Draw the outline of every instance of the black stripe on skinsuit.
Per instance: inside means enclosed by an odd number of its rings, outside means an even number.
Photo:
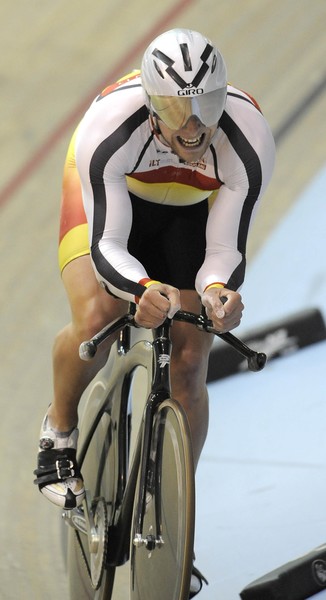
[[[154,137],[154,133],[152,133],[145,144],[142,150],[134,167],[131,171],[130,173],[134,173],[138,167],[142,160],[142,159],[151,143]]]
[[[261,111],[259,107],[251,98],[242,96],[242,95],[227,91],[227,96],[235,97],[235,98],[239,99],[248,103],[254,107],[259,111],[257,112],[261,112]]]
[[[92,157],[90,165],[90,179],[93,191],[94,205],[94,217],[91,247],[91,254],[99,274],[117,288],[125,292],[131,293],[136,296],[141,296],[144,290],[143,286],[130,280],[125,278],[113,268],[113,266],[104,258],[99,249],[99,243],[102,238],[106,219],[107,203],[104,179],[104,171],[107,164],[110,159],[128,140],[134,131],[144,122],[148,119],[148,109],[144,106],[120,125],[117,130],[100,144],[95,151]]]
[[[218,165],[216,152],[214,147],[211,143],[210,148],[210,150],[212,154],[214,169],[214,173],[217,181],[223,184],[218,174]]]
[[[141,87],[141,84],[139,83],[135,83],[137,84],[132,84],[128,85],[124,84],[123,86],[119,87],[117,87],[109,92],[109,96],[110,95],[117,92],[124,91],[127,89],[135,88],[137,87]],[[96,103],[97,102],[107,97],[108,94],[102,95],[103,92],[101,92],[96,99]]]
[[[227,283],[227,288],[235,290],[243,283],[246,265],[246,245],[251,216],[256,202],[260,194],[262,183],[262,175],[261,164],[258,155],[236,123],[231,118],[225,111],[220,120],[219,125],[228,138],[230,143],[243,163],[245,168],[248,180],[248,192],[243,205],[239,226],[237,242],[237,249],[242,254],[242,258],[241,262],[232,274]]]

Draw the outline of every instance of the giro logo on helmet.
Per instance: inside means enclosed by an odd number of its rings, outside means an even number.
[[[190,89],[186,89],[178,90],[178,96],[185,96],[200,95],[204,93],[204,92],[203,88],[199,88],[195,89],[196,88],[192,88]]]
[[[183,90],[190,87],[195,89],[199,89],[198,87],[210,68],[206,61],[207,61],[214,49],[212,45],[207,44],[200,57],[202,64],[191,83],[187,83],[176,71],[173,67],[175,61],[170,58],[164,53],[157,48],[152,53],[155,57],[167,65],[166,72],[173,80]],[[180,49],[184,64],[185,71],[192,71],[192,67],[188,44],[180,44]],[[154,61],[155,68],[160,76],[164,79],[164,73],[157,62]],[[216,63],[216,56],[215,56],[212,63],[211,72],[215,71]],[[190,95],[188,90],[186,95]],[[198,94],[202,92],[194,92]]]

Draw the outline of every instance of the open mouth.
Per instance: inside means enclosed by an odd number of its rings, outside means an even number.
[[[204,140],[205,134],[204,132],[202,135],[195,138],[190,138],[190,139],[179,136],[177,137],[178,141],[183,147],[188,148],[193,148],[200,147]]]

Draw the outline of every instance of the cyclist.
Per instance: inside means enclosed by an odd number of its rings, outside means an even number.
[[[91,363],[81,362],[78,353],[79,344],[126,310],[128,301],[137,301],[136,322],[147,328],[158,327],[167,316],[172,317],[179,308],[195,312],[201,311],[201,302],[217,330],[228,331],[240,325],[243,307],[239,289],[244,280],[247,233],[259,202],[272,175],[275,149],[270,129],[255,100],[246,93],[228,84],[224,59],[214,44],[199,32],[183,29],[175,29],[162,34],[151,43],[144,54],[140,71],[135,71],[104,90],[93,102],[80,123],[70,143],[64,170],[59,255],[62,277],[71,308],[72,320],[56,337],[53,353],[54,375],[54,397],[42,425],[35,482],[46,497],[59,506],[70,508],[80,504],[84,495],[83,479],[76,462],[78,401],[84,389],[103,364],[108,349],[99,353]],[[173,353],[171,369],[173,395],[183,404],[189,420],[196,464],[204,444],[208,425],[208,402],[205,382],[212,337],[186,324],[175,322],[172,329]]]

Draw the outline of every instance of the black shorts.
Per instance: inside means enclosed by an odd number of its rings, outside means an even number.
[[[140,199],[130,193],[133,211],[133,221],[128,243],[128,251],[141,262],[150,277],[163,283],[167,283],[181,289],[195,289],[195,279],[198,271],[204,261],[206,244],[206,226],[208,215],[208,201],[204,200],[199,203],[187,206],[174,206],[157,204]]]

